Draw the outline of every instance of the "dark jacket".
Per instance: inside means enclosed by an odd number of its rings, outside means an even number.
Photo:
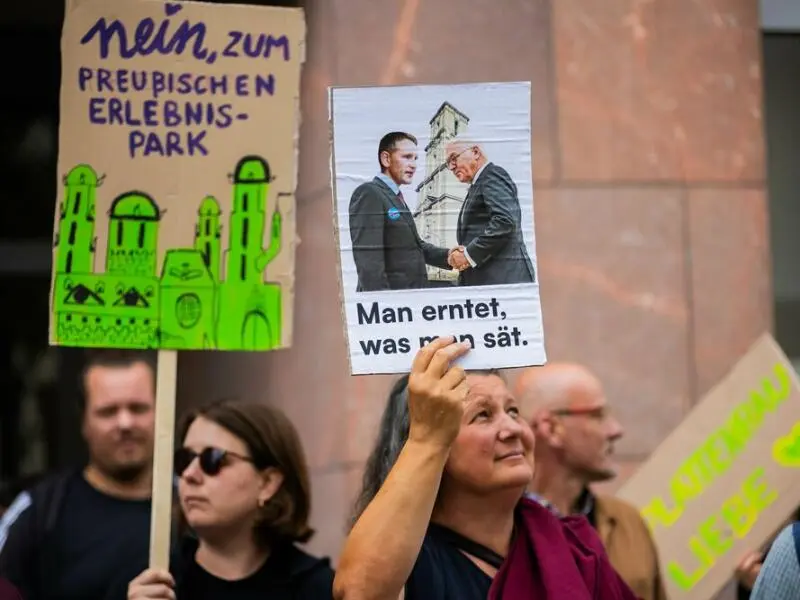
[[[467,252],[476,265],[461,272],[459,278],[459,285],[470,286],[524,283],[535,283],[534,269],[524,242],[521,210],[516,186],[506,170],[492,163],[488,163],[475,182],[470,186],[459,216],[457,230],[458,244],[466,247]]]
[[[29,490],[30,504],[9,529],[8,537],[0,552],[0,577],[6,578],[18,588],[24,600],[37,600],[54,596],[58,590],[52,590],[52,573],[58,570],[54,553],[47,550],[53,546],[50,541],[60,517],[71,484],[81,477],[82,468],[71,468],[46,477]],[[173,539],[176,539],[177,528],[173,528]],[[131,574],[135,573],[135,565],[131,565]]]
[[[18,588],[25,599],[30,600],[46,597],[50,562],[54,559],[45,550],[48,536],[53,530],[58,519],[70,482],[79,470],[73,469],[58,473],[42,480],[29,491],[31,502],[26,510],[28,514],[25,519],[20,519],[10,528],[8,537],[0,553],[0,575],[10,581]]]
[[[362,184],[352,193],[349,209],[350,233],[353,255],[358,276],[357,291],[367,291],[429,288],[426,264],[450,270],[447,260],[448,249],[436,247],[420,238],[412,215],[405,203],[379,178],[375,177],[372,181]]]

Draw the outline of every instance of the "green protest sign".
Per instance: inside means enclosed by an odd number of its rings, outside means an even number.
[[[764,335],[722,381],[706,396],[618,493],[620,497],[639,507],[656,540],[669,597],[678,600],[706,600],[714,596],[732,576],[737,562],[745,551],[760,548],[800,504],[800,387],[795,371],[770,335]]]

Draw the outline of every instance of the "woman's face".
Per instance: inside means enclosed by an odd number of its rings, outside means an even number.
[[[219,451],[225,451],[218,473],[211,475],[203,471],[200,458],[193,459],[180,476],[179,493],[182,510],[189,525],[201,535],[205,531],[227,531],[253,527],[260,507],[264,504],[280,489],[282,478],[274,468],[259,472],[255,467],[246,444],[227,430],[212,421],[199,417],[190,425],[182,447],[198,454],[207,449],[213,449],[219,457]]]
[[[477,493],[483,493],[506,489],[523,491],[532,478],[534,437],[531,429],[521,416],[516,401],[501,378],[494,375],[468,375],[467,379],[470,389],[465,405],[460,431],[452,447],[446,468],[446,474],[453,484]]]

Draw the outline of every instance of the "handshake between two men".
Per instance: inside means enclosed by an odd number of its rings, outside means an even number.
[[[447,263],[454,269],[460,272],[463,271],[471,266],[465,254],[465,250],[464,246],[458,246],[453,248],[448,252]]]

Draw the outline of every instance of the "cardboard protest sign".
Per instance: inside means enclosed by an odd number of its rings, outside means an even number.
[[[452,335],[474,347],[463,363],[464,368],[512,367],[545,364],[545,356],[535,245],[530,140],[530,82],[408,87],[331,88],[330,97],[333,136],[334,204],[340,254],[341,286],[352,374],[407,372],[417,350],[439,336]]]
[[[792,366],[770,335],[764,335],[723,380],[708,394],[617,494],[637,506],[653,532],[661,559],[661,566],[670,600],[707,600],[719,592],[733,574],[736,565],[747,550],[757,550],[770,539],[800,503],[800,383]]]
[[[62,37],[62,71],[59,173],[61,178],[55,218],[51,298],[50,341],[53,345],[142,349],[270,350],[291,345],[292,333],[295,213],[300,71],[304,56],[304,22],[302,10],[139,0],[74,0],[68,2]]]

